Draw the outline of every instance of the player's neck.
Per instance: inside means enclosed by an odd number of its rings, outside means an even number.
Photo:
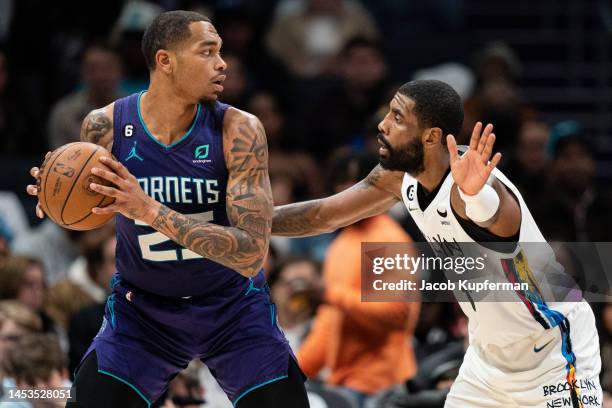
[[[424,159],[424,166],[425,170],[418,176],[416,178],[426,191],[431,192],[440,184],[450,165],[449,156],[446,154],[438,154],[433,157],[426,155]]]
[[[140,99],[140,110],[142,118],[150,132],[163,144],[169,145],[184,136],[192,124],[197,111],[197,104],[183,99],[170,91],[151,86],[147,92],[143,93]]]

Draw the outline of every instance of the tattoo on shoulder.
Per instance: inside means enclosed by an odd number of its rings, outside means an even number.
[[[259,121],[255,127],[246,120],[238,125],[238,131],[231,142],[231,157],[229,165],[230,173],[230,178],[228,181],[228,194],[233,202],[247,200],[255,197],[257,191],[267,191],[269,186],[268,169],[268,154],[265,133]]]
[[[81,141],[87,141],[96,144],[100,144],[105,136],[112,130],[113,126],[111,119],[106,114],[103,109],[93,110],[84,120],[81,129]]]
[[[245,119],[238,125],[238,134],[233,138],[231,150],[232,156],[232,162],[230,170],[240,172],[252,167],[254,167],[258,170],[267,170],[268,154],[265,132],[261,124],[258,120],[256,128]]]

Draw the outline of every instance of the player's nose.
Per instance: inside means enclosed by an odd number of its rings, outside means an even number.
[[[387,133],[387,129],[385,121],[386,117],[384,119],[380,121],[377,127],[380,132],[386,135]]]
[[[217,70],[222,72],[226,70],[227,68],[227,64],[223,58],[219,55],[218,58],[218,60],[216,68]]]

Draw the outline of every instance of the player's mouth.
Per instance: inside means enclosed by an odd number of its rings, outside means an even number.
[[[223,85],[221,84],[225,81],[226,77],[225,75],[221,75],[217,77],[212,81],[214,89],[218,92],[222,92],[224,89]]]
[[[377,138],[377,140],[380,146],[379,149],[379,155],[385,157],[389,155],[389,149],[386,144],[381,135],[380,134]]]

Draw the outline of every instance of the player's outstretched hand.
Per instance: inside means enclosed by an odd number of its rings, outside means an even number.
[[[489,162],[495,141],[495,135],[492,133],[494,125],[488,124],[483,131],[481,122],[477,122],[472,133],[468,149],[461,157],[458,153],[456,140],[453,135],[448,135],[447,140],[447,145],[450,156],[450,163],[452,175],[455,182],[464,194],[471,195],[477,194],[484,186],[493,170],[497,165],[501,159],[501,153],[497,152]]]
[[[136,178],[119,162],[108,157],[101,157],[100,161],[114,171],[109,171],[96,166],[91,170],[93,174],[112,183],[115,186],[106,186],[95,183],[91,183],[90,188],[95,191],[104,195],[115,198],[114,203],[108,206],[102,208],[96,207],[92,209],[92,213],[99,214],[120,213],[129,218],[138,220],[142,220],[151,209],[156,202],[145,193],[142,189]]]
[[[37,167],[32,167],[30,170],[30,175],[36,180],[36,184],[32,185],[33,184],[27,185],[26,189],[27,193],[33,196],[38,196],[39,188],[40,169]],[[44,218],[44,214],[39,201],[36,206],[36,214],[40,219]],[[51,151],[46,153],[44,161],[51,155]]]

